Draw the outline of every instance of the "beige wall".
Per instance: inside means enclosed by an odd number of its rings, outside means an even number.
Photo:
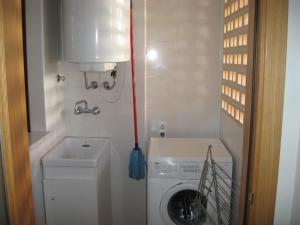
[[[220,91],[221,42],[222,32],[221,18],[223,14],[221,5],[223,1],[215,0],[163,0],[149,0],[147,3],[147,39],[146,46],[147,50],[146,73],[146,95],[147,103],[146,107],[148,136],[157,136],[160,121],[167,122],[167,137],[219,137]]]
[[[220,138],[225,145],[229,151],[233,158],[233,178],[238,186],[240,185],[241,179],[242,160],[243,156],[243,140],[244,130],[242,125],[222,110],[221,109],[220,113],[219,134]],[[238,218],[239,196],[239,189],[236,185],[235,190],[235,194],[231,197],[233,197],[233,212],[232,216],[233,218],[233,223],[237,223]],[[223,23],[223,14],[222,15],[222,25]],[[223,45],[221,47],[223,50]],[[222,4],[222,8],[224,7]],[[220,75],[221,77],[221,72]],[[223,13],[223,9],[222,12]]]
[[[236,121],[222,111],[221,110],[220,125],[220,138],[223,142],[231,154],[233,158],[233,177],[237,184],[240,186],[241,178],[242,160],[243,154],[243,133],[244,131],[242,126]],[[239,193],[239,189],[236,185],[235,189],[236,191],[233,197],[233,221],[236,223],[238,219]]]

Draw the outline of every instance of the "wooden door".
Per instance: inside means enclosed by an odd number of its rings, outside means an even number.
[[[224,0],[224,41],[222,87],[222,109],[227,116],[243,125],[243,152],[239,208],[238,224],[269,225],[273,224],[277,186],[277,180],[279,160],[283,104],[286,48],[287,38],[288,0]],[[236,75],[246,76],[245,88],[241,89]],[[241,104],[240,93],[245,94],[245,104]],[[246,55],[246,64],[243,59],[238,60]],[[238,91],[238,100],[235,96]],[[246,43],[242,37],[246,37]]]
[[[252,193],[251,201],[245,205],[247,214],[245,224],[254,225],[272,225],[274,221],[274,215],[276,199],[278,170],[279,164],[283,103],[285,79],[285,70],[287,39],[288,0],[257,0],[255,50],[254,67],[255,80],[253,90],[254,94],[250,150],[250,158],[248,178],[248,193]]]
[[[22,22],[22,7],[21,0],[0,0],[0,124],[2,131],[2,145],[5,180],[7,197],[9,220],[10,225],[34,225],[34,217],[32,195],[30,165],[29,158],[28,134],[27,129],[26,106],[25,91],[24,70]]]

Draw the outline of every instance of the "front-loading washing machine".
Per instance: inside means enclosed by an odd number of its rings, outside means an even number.
[[[190,207],[197,194],[199,182],[206,157],[208,146],[212,144],[212,155],[215,161],[230,175],[232,174],[232,157],[219,139],[187,138],[151,138],[148,155],[148,168],[147,191],[147,217],[148,225],[189,225],[194,224],[193,212]],[[202,205],[207,213],[202,213],[199,218],[200,224],[206,225],[211,224],[217,224],[217,215],[213,203],[215,199],[209,195],[202,198]],[[230,177],[225,176],[221,178],[229,184],[231,181]],[[224,185],[223,189],[227,189],[230,194],[230,187]],[[229,198],[226,203],[229,208],[231,203]]]

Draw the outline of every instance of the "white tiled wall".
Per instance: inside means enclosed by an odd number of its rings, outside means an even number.
[[[119,225],[135,224],[138,225],[145,223],[145,206],[146,202],[145,195],[145,180],[137,182],[129,180],[128,175],[128,169],[129,155],[133,145],[133,128],[132,105],[131,80],[130,75],[130,64],[126,63],[118,64],[118,78],[120,78],[116,87],[110,94],[103,94],[107,91],[97,89],[95,90],[85,90],[83,75],[78,70],[77,65],[66,63],[65,66],[66,71],[65,102],[67,135],[74,136],[111,137],[113,149],[112,156],[112,184],[113,214],[114,224]],[[102,112],[98,115],[85,114],[77,115],[74,114],[74,108],[75,102],[82,99],[87,99],[89,107],[99,106]],[[143,112],[139,110],[140,139],[143,150],[145,150],[143,136]],[[109,103],[104,100],[105,97],[109,99],[114,95],[118,96],[118,91],[122,91],[120,98],[117,103]],[[93,76],[91,75],[87,77],[99,81],[105,77],[109,79],[109,74],[104,74]],[[140,85],[138,88],[139,97],[143,97],[142,88]],[[139,99],[139,108],[143,108],[143,99]],[[122,88],[122,79],[124,79],[124,87]],[[141,74],[141,70],[137,70],[137,74]]]
[[[141,225],[146,224],[146,180],[136,181],[128,178],[128,170],[129,156],[131,151],[134,146],[133,133],[132,89],[131,88],[131,66],[129,62],[127,63],[118,63],[118,82],[115,88],[111,91],[106,91],[102,88],[86,90],[85,87],[83,74],[79,72],[78,65],[69,63],[64,64],[66,78],[64,91],[65,97],[65,111],[66,131],[67,135],[111,137],[113,149],[112,156],[112,193],[113,225]],[[144,84],[144,1],[133,0],[134,12],[135,53],[136,59],[136,81],[138,109],[140,143],[143,150],[145,151],[144,121],[144,109],[145,105]],[[85,114],[77,115],[74,114],[74,108],[76,101],[86,99],[88,103],[89,107],[99,106],[102,112],[98,115]],[[89,82],[95,80],[101,84],[104,80],[112,81],[109,73],[94,74],[88,73],[88,78]],[[109,101],[117,101],[113,103],[109,103]]]
[[[27,66],[28,94],[29,102],[29,108],[30,118],[35,118],[30,121],[31,130],[38,131],[47,131],[45,118],[46,116],[45,101],[44,84],[44,66],[43,59],[44,55],[43,40],[43,20],[41,19],[43,16],[43,1],[39,0],[25,0],[26,14],[26,44]]]
[[[40,139],[30,146],[30,155],[32,180],[36,225],[45,225],[45,214],[42,182],[43,178],[41,159],[46,153],[64,137],[65,133],[64,118],[63,114],[64,110],[64,106],[63,83],[57,83],[56,79],[56,75],[62,71],[60,37],[60,27],[59,14],[60,0],[27,0],[26,3],[27,32],[29,41],[33,41],[32,45],[26,45],[29,49],[27,59],[30,63],[28,65],[29,86],[30,110],[31,127],[33,131],[48,131],[47,135]],[[35,42],[37,38],[40,42]]]
[[[134,23],[137,85],[137,92],[140,140],[142,149],[146,153],[146,139],[151,135],[156,135],[155,129],[159,121],[167,121],[167,136],[194,137],[218,137],[219,131],[220,72],[221,40],[221,1],[215,0],[152,0],[146,1],[134,0]],[[84,89],[84,78],[78,69],[78,65],[68,63],[58,64],[60,52],[55,50],[59,45],[45,46],[45,59],[47,63],[45,67],[45,103],[47,126],[52,132],[39,142],[31,147],[31,160],[37,224],[43,225],[44,215],[42,188],[42,173],[40,160],[43,155],[65,135],[94,136],[107,136],[112,138],[113,151],[112,156],[112,199],[114,225],[141,225],[146,224],[146,181],[134,181],[128,178],[128,165],[129,155],[133,145],[133,129],[131,75],[130,63],[122,63],[118,65],[119,82],[113,91],[107,92],[102,89],[88,90]],[[90,106],[99,106],[102,110],[99,115],[74,115],[74,103],[85,98]],[[156,49],[159,55],[156,61],[147,61],[147,71],[145,71],[145,42],[144,5],[147,1],[147,50]],[[89,74],[88,79],[100,82],[109,78],[109,74],[93,75]],[[56,84],[55,76],[61,69],[65,75],[67,80],[62,84]],[[51,0],[39,0],[48,4],[46,15],[54,14],[55,6],[50,4]],[[55,36],[50,35],[44,38],[47,43],[59,42]],[[54,29],[52,20],[44,23]],[[52,34],[58,31],[48,30]],[[64,128],[64,120],[66,124],[66,134]],[[114,104],[107,102],[117,100]],[[147,136],[145,130],[149,130]]]
[[[26,25],[27,55],[28,87],[29,101],[30,125],[31,131],[38,132],[44,132],[53,130],[57,125],[57,121],[62,120],[62,114],[60,108],[62,108],[63,100],[62,92],[58,90],[60,87],[56,80],[56,75],[62,72],[61,55],[60,11],[60,0],[26,0]]]
[[[167,122],[167,136],[172,137],[218,137],[219,133],[220,95],[219,85],[220,87],[221,43],[222,32],[221,23],[221,18],[223,14],[221,11],[221,5],[222,1],[216,0],[166,0],[164,1],[156,0],[147,1],[147,67],[146,71],[147,93],[147,104],[146,108],[147,116],[148,136],[156,136],[160,121]]]
[[[43,28],[44,48],[44,79],[45,97],[46,119],[46,123],[47,131],[52,131],[58,127],[63,119],[63,109],[64,105],[63,88],[63,82],[57,83],[57,74],[62,75],[63,68],[62,61],[62,54],[60,24],[60,8],[61,0],[43,0],[43,10],[44,24]]]

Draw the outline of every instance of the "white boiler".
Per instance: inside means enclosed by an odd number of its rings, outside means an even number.
[[[92,70],[99,71],[104,69],[117,62],[130,61],[130,0],[62,0],[63,28],[63,37],[64,55],[65,61],[81,64],[80,68],[86,71]]]

